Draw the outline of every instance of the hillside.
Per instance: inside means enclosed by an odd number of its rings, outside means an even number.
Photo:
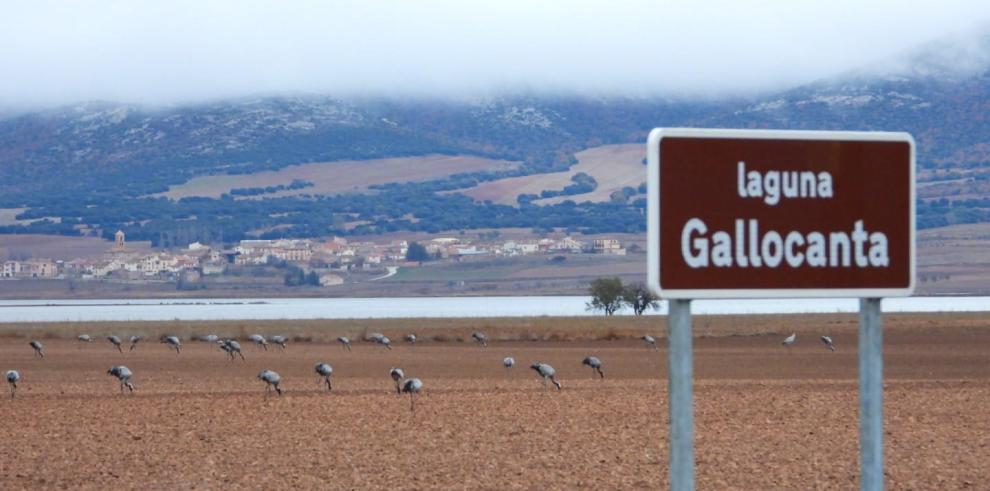
[[[135,239],[157,241],[169,233],[206,240],[222,237],[231,240],[258,235],[301,236],[380,233],[398,230],[432,232],[483,227],[563,228],[580,233],[643,231],[639,149],[649,129],[659,125],[799,129],[906,130],[917,138],[920,173],[919,227],[990,222],[990,118],[990,31],[964,41],[949,39],[856,72],[748,100],[683,100],[518,93],[473,99],[336,98],[324,95],[301,95],[212,102],[208,104],[156,108],[101,102],[0,117],[0,233],[110,234],[119,228]]]

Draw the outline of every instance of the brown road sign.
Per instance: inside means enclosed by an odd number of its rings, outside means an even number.
[[[914,288],[915,266],[915,155],[913,138],[907,133],[681,129],[655,129],[649,136],[647,153],[649,162],[648,197],[649,285],[663,298],[838,297],[882,297],[910,295]]]

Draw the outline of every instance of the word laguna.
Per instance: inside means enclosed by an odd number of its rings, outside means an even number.
[[[796,171],[768,171],[764,174],[754,170],[747,171],[745,162],[739,161],[737,165],[737,187],[738,195],[743,198],[762,198],[765,203],[772,206],[777,204],[782,196],[788,198],[833,198],[833,181],[830,172]]]
[[[760,234],[759,219],[736,219],[734,234],[724,230],[710,231],[705,222],[698,218],[690,218],[682,229],[681,238],[681,254],[686,264],[692,268],[729,267],[775,268],[785,265],[795,269],[804,266],[823,268],[885,268],[889,266],[888,239],[884,233],[867,231],[862,220],[855,221],[849,232],[842,231],[826,233],[815,231],[804,233],[797,231],[780,232],[773,230]]]

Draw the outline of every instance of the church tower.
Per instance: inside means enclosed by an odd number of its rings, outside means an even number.
[[[115,241],[113,248],[114,251],[124,251],[126,247],[125,242],[125,233],[119,229],[114,235]]]

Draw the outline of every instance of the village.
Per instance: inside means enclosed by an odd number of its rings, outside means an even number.
[[[158,250],[147,247],[131,247],[124,232],[118,231],[111,247],[100,257],[60,259],[48,258],[6,259],[0,279],[59,279],[140,283],[163,282],[176,282],[179,288],[193,289],[207,277],[218,277],[255,268],[276,267],[295,273],[302,279],[292,283],[286,273],[286,286],[305,285],[327,287],[342,285],[357,278],[368,279],[382,279],[395,274],[401,268],[419,267],[423,261],[462,262],[489,258],[536,255],[589,254],[625,256],[626,250],[618,239],[602,238],[584,241],[570,237],[499,240],[497,236],[474,239],[445,236],[426,239],[419,243],[407,240],[371,241],[350,241],[346,238],[306,239],[242,240],[235,244],[223,246],[194,242],[181,249]],[[410,254],[411,246],[426,255]]]

